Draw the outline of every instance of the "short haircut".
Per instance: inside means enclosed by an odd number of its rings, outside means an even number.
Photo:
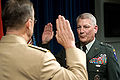
[[[76,21],[78,24],[79,19],[90,19],[92,23],[92,25],[94,25],[95,27],[96,23],[96,18],[90,13],[82,13],[84,14],[80,14],[77,18]]]
[[[7,28],[7,27],[14,28],[18,29],[22,27],[21,25],[24,25],[27,20],[31,17],[32,19],[33,15],[33,4],[29,1],[31,0],[8,0],[5,5],[5,7],[3,11],[2,17],[4,26]]]

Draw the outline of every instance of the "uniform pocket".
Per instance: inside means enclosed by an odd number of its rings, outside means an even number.
[[[87,68],[88,70],[88,75],[90,79],[88,80],[103,80],[104,77],[105,79],[106,75],[106,65],[100,64],[89,63]]]

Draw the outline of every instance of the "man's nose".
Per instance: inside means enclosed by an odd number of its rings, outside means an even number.
[[[84,33],[84,28],[82,26],[80,29],[80,33]]]

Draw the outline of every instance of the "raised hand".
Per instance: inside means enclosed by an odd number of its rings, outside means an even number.
[[[52,24],[51,23],[47,23],[49,24],[45,25],[44,31],[42,35],[42,44],[47,44],[53,37],[54,33],[52,29]]]
[[[65,18],[63,16],[59,15],[57,20],[56,21],[56,27],[57,29],[56,34],[56,38],[58,42],[59,43],[63,46],[64,46],[65,49],[70,48],[76,47],[75,44],[75,39],[73,33],[71,29],[70,24],[68,20],[65,20]]]

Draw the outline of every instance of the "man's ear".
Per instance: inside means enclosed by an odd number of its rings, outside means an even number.
[[[96,24],[94,28],[96,34],[98,30],[98,26]]]
[[[31,30],[32,28],[32,21],[33,20],[29,19],[28,20],[25,25],[26,25],[26,28]]]

